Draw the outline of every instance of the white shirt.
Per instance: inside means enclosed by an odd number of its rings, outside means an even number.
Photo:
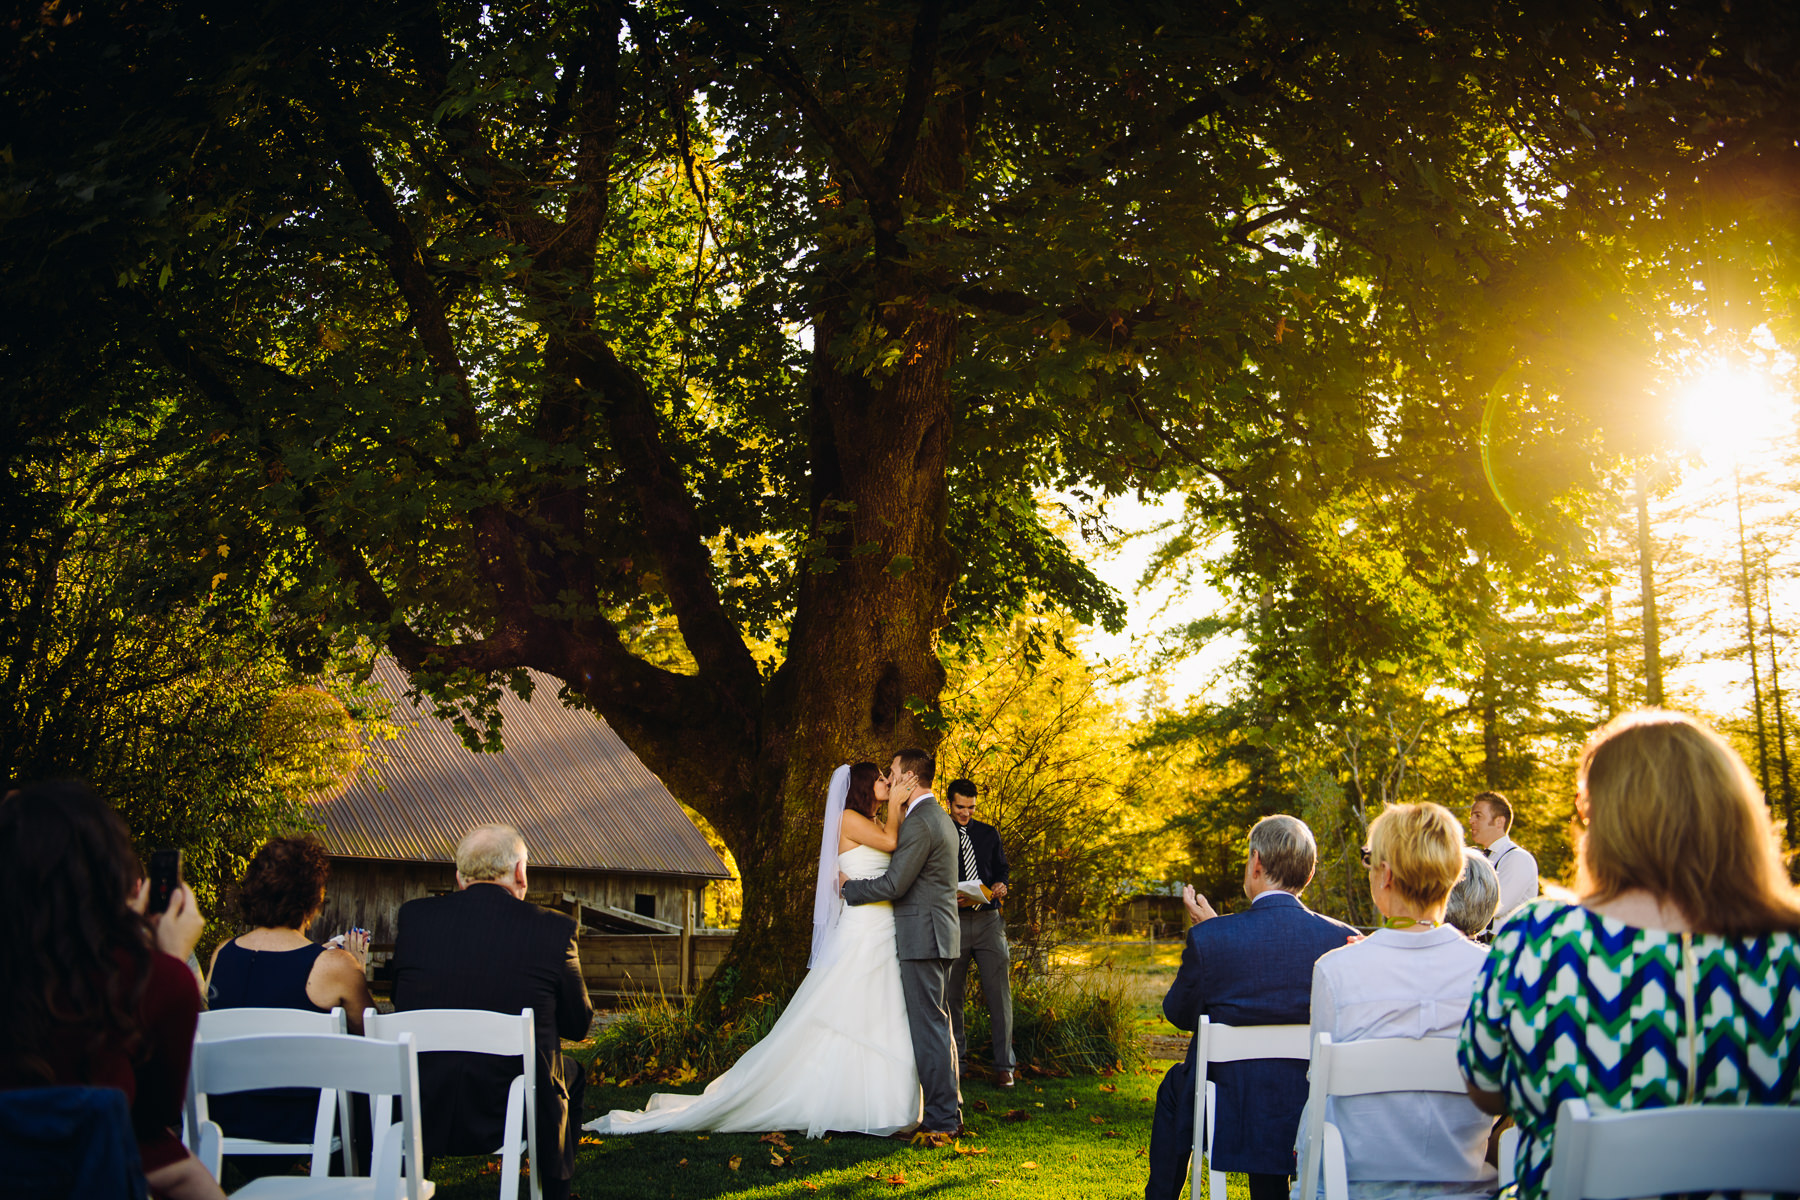
[[[1501,921],[1524,903],[1539,895],[1539,880],[1538,867],[1534,857],[1505,834],[1488,849],[1488,855],[1499,879],[1500,900],[1492,925],[1497,927]]]
[[[1361,941],[1328,952],[1314,963],[1309,1036],[1330,1032],[1334,1043],[1388,1037],[1456,1039],[1488,949],[1464,938],[1454,927],[1443,926],[1418,933],[1381,928]],[[1492,1196],[1498,1183],[1495,1169],[1484,1161],[1488,1135],[1495,1120],[1479,1111],[1466,1096],[1443,1093],[1395,1093],[1329,1099],[1326,1116],[1343,1134],[1351,1195],[1406,1195]],[[1440,1184],[1438,1188],[1384,1186],[1399,1181]],[[1361,1189],[1356,1181],[1382,1181]]]
[[[905,815],[910,815],[911,810],[924,800],[935,798],[932,792],[926,791],[912,798],[908,803],[905,810]]]

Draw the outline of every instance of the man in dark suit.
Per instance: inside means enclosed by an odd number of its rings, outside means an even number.
[[[527,849],[516,829],[495,823],[471,830],[456,850],[458,892],[410,901],[399,910],[394,957],[396,1010],[464,1008],[515,1014],[529,1006],[534,1012],[537,1048],[538,1176],[545,1200],[561,1200],[569,1194],[586,1078],[579,1063],[561,1053],[559,1038],[585,1039],[594,1011],[581,973],[573,919],[526,902]],[[489,1154],[502,1142],[507,1082],[519,1070],[512,1060],[495,1056],[439,1052],[419,1056],[425,1156]]]
[[[1313,964],[1323,954],[1355,939],[1354,929],[1308,910],[1297,897],[1313,876],[1317,846],[1306,824],[1291,816],[1266,817],[1251,830],[1243,887],[1251,905],[1243,913],[1221,916],[1189,887],[1183,893],[1192,921],[1178,974],[1164,1001],[1164,1014],[1177,1028],[1195,1032],[1202,1014],[1224,1025],[1308,1024]],[[1252,1200],[1275,1200],[1288,1196],[1298,1124],[1307,1094],[1307,1063],[1295,1059],[1214,1064],[1207,1073],[1217,1092],[1213,1169],[1248,1173]],[[1147,1200],[1177,1200],[1188,1175],[1194,1123],[1194,1044],[1191,1040],[1187,1059],[1171,1068],[1159,1088],[1152,1129]]]
[[[961,950],[950,972],[948,999],[959,1062],[966,1065],[968,1054],[963,1015],[967,973],[972,959],[978,966],[984,1000],[989,1010],[993,1068],[998,1086],[1014,1087],[1016,1070],[1011,1037],[1013,1012],[1010,991],[1010,954],[1000,905],[1008,889],[1009,866],[996,828],[973,818],[978,805],[976,785],[968,779],[956,779],[949,784],[950,814],[959,831],[959,883],[976,882],[987,888],[993,899],[980,902],[958,888],[957,902],[961,931]]]

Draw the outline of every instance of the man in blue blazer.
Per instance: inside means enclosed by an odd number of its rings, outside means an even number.
[[[1308,910],[1298,897],[1313,875],[1318,851],[1311,830],[1296,817],[1282,815],[1263,818],[1251,831],[1243,885],[1250,906],[1241,913],[1221,916],[1189,887],[1183,897],[1192,921],[1178,974],[1163,1003],[1167,1020],[1184,1031],[1196,1031],[1202,1014],[1225,1025],[1309,1024],[1312,969],[1319,956],[1356,938],[1352,927]],[[1217,1093],[1213,1169],[1248,1173],[1252,1200],[1286,1200],[1294,1167],[1294,1143],[1307,1092],[1307,1064],[1296,1059],[1215,1064],[1208,1073]],[[1187,1059],[1171,1068],[1159,1088],[1152,1130],[1146,1200],[1177,1200],[1188,1175],[1193,1140],[1195,1044],[1191,1040]]]

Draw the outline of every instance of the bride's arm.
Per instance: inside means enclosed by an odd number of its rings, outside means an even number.
[[[858,844],[865,845],[891,854],[897,846],[897,831],[899,823],[891,814],[887,826],[880,825],[851,808],[843,813],[841,831],[843,837]]]

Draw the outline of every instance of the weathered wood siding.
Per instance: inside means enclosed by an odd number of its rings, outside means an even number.
[[[309,932],[319,941],[352,927],[367,929],[374,944],[389,944],[395,941],[397,910],[406,901],[455,888],[454,866],[447,863],[414,863],[377,860],[334,858],[324,909]],[[529,888],[534,892],[568,892],[593,905],[608,905],[634,912],[636,897],[641,894],[655,897],[656,918],[680,924],[684,880],[665,877],[608,874],[552,868],[537,869],[528,867]],[[701,881],[686,881],[690,887]]]
[[[638,993],[661,994],[674,999],[680,997],[680,937],[672,935],[606,935],[580,937],[578,941],[583,973],[595,1003],[603,1007],[616,1004]],[[732,931],[709,930],[696,932],[692,939],[697,986],[716,972],[731,944]]]

